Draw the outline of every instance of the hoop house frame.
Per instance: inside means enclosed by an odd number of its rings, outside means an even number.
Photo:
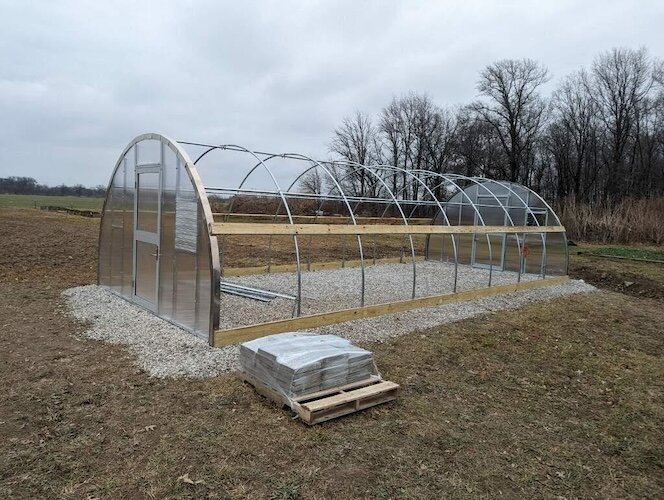
[[[567,278],[568,257],[565,230],[556,214],[543,198],[529,188],[504,181],[380,165],[364,165],[347,161],[318,161],[304,155],[259,152],[235,145],[218,145],[175,140],[151,132],[137,137],[124,148],[113,170],[104,201],[99,238],[98,283],[118,295],[183,328],[215,346],[219,346],[271,334],[482,297],[564,282]],[[220,328],[223,287],[240,287],[222,281],[222,276],[239,276],[263,272],[293,272],[294,288],[270,294],[293,301],[288,317],[252,324]],[[303,274],[336,267],[356,267],[359,281],[356,307],[303,315]],[[366,297],[371,288],[366,276],[368,266],[389,262],[407,263],[412,269],[412,281],[402,285],[408,299],[369,304]],[[265,248],[265,266],[234,268],[226,266],[225,238],[268,238]],[[196,168],[218,167],[219,155],[226,153],[243,156],[249,165],[235,188],[223,169],[221,183],[205,187]],[[438,294],[418,295],[418,267],[423,260],[454,266],[448,282],[440,283]],[[312,262],[312,239],[331,236],[344,242],[341,262]],[[457,291],[460,268],[486,269],[486,287]],[[400,239],[400,258],[376,259],[376,239],[385,236]],[[293,264],[273,264],[273,238],[291,237]],[[234,202],[241,197],[272,200],[271,208],[252,213],[235,213]],[[322,180],[318,190],[302,190],[302,180],[315,173]],[[514,282],[495,284],[493,278],[502,272],[512,272]],[[264,290],[243,287],[243,297],[260,298]],[[225,200],[226,211],[214,213],[209,200]],[[259,173],[266,175],[268,186],[249,187]],[[402,186],[388,183],[389,176],[403,178]],[[422,249],[414,243],[414,235],[426,238]],[[350,251],[357,251],[358,261],[346,257]],[[356,242],[356,250],[347,246],[346,237]],[[362,191],[357,193],[356,178],[362,178]],[[279,169],[276,162],[288,162],[288,169]],[[186,148],[194,151],[193,162]],[[374,250],[371,259],[367,245]]]

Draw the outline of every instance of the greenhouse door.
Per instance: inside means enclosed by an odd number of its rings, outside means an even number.
[[[157,312],[159,278],[160,234],[161,180],[161,165],[149,165],[137,166],[135,183],[136,187],[135,207],[134,255],[133,270],[134,268],[133,298],[135,302],[153,311]]]

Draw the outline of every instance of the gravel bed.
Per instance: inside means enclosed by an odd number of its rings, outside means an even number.
[[[206,342],[102,288],[95,285],[88,285],[67,290],[63,293],[74,318],[90,323],[83,335],[89,338],[126,346],[136,358],[137,365],[150,375],[161,378],[172,377],[212,377],[238,369],[238,347],[212,348]],[[580,280],[572,280],[566,284],[529,290],[476,300],[410,311],[322,327],[313,331],[335,334],[357,342],[381,342],[393,337],[500,310],[517,308],[533,302],[547,300],[564,295],[595,291],[594,287]],[[340,269],[303,273],[303,314],[337,309],[358,306],[357,269]],[[276,299],[268,303],[222,294],[221,309],[221,328],[291,316],[292,300]],[[372,290],[366,304],[411,298],[408,291],[405,296],[403,290],[411,287],[412,267],[401,264],[367,267],[367,291]],[[444,293],[453,266],[427,262],[418,264],[418,296]],[[233,278],[234,283],[289,293],[294,276],[287,273]],[[486,286],[488,271],[460,266],[458,291]],[[493,273],[492,284],[516,282],[515,273]],[[531,275],[523,275],[522,281],[536,279]]]
[[[183,377],[198,378],[211,377],[238,369],[238,347],[212,348],[206,342],[180,328],[96,285],[89,285],[68,289],[63,292],[72,314],[77,319],[91,323],[90,327],[82,334],[89,338],[127,346],[136,359],[136,365],[150,375],[159,378],[176,378]]]
[[[313,314],[349,308],[360,307],[361,283],[361,268],[344,268],[340,269],[321,270],[301,273],[302,289],[301,314]],[[365,267],[365,305],[407,300],[412,298],[413,263],[402,264],[397,263]],[[293,301],[279,298],[267,303],[227,294],[221,294],[220,328],[228,328],[274,320],[290,318],[293,310]],[[416,297],[422,297],[452,293],[454,280],[454,265],[445,262],[426,261],[417,263],[416,278]],[[267,274],[224,278],[225,281],[254,288],[295,295],[297,287],[297,273],[273,273]],[[489,270],[459,264],[457,278],[457,291],[461,291],[486,287],[489,282]],[[493,271],[491,278],[491,285],[517,283],[517,273]],[[538,279],[538,275],[524,274],[520,277],[523,282]]]
[[[564,295],[593,292],[597,288],[581,280],[570,280],[568,283],[505,294],[466,302],[462,302],[386,315],[373,318],[356,320],[351,322],[323,327],[313,331],[342,336],[354,342],[381,342],[394,337],[439,326],[443,324],[458,321],[501,310],[515,309],[536,302],[550,300]]]

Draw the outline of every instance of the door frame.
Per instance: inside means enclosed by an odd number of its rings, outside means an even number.
[[[134,179],[134,188],[135,193],[134,200],[133,235],[132,272],[132,300],[143,307],[154,312],[158,312],[159,306],[159,290],[161,250],[160,246],[161,230],[161,209],[163,176],[162,167],[160,163],[136,165]],[[157,233],[137,230],[138,218],[139,180],[139,175],[145,173],[159,173],[157,205]],[[137,273],[137,241],[152,244],[157,247],[157,252],[155,266],[155,302],[153,303],[137,295],[136,293]]]

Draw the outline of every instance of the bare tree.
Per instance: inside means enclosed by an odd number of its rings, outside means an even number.
[[[594,99],[588,90],[588,74],[582,70],[565,78],[553,94],[551,105],[554,116],[547,133],[546,144],[550,152],[557,171],[558,195],[562,197],[570,195],[587,200],[590,196],[590,191],[598,177],[600,165],[597,159],[598,134],[597,109]]]
[[[505,165],[502,169],[502,177],[512,181],[528,182],[529,174],[529,167],[527,163],[544,120],[545,104],[538,92],[539,87],[550,79],[548,70],[537,62],[530,59],[513,60],[505,59],[488,66],[481,73],[477,88],[485,99],[476,102],[471,105],[480,118],[492,127],[500,140],[505,157]]]
[[[364,165],[373,163],[376,158],[377,137],[375,128],[370,117],[357,110],[353,116],[344,118],[341,126],[335,129],[333,139],[330,145],[330,151],[342,159]],[[368,177],[367,172],[361,168],[355,168],[353,178],[358,185],[355,190],[357,195],[362,196],[366,195],[368,186],[371,181]]]
[[[501,145],[495,130],[468,107],[460,108],[457,118],[457,123],[453,146],[454,165],[458,172],[468,176],[500,177],[498,163],[501,157]]]
[[[303,192],[308,193],[319,194],[323,193],[324,185],[324,179],[321,173],[319,168],[313,168],[307,172],[303,175],[299,181],[299,189]]]
[[[379,130],[383,145],[381,149],[387,163],[405,170],[400,175],[393,171],[389,176],[393,191],[398,192],[405,198],[418,199],[422,190],[420,183],[405,172],[409,170],[424,170],[443,171],[445,163],[451,158],[451,141],[456,123],[453,114],[435,105],[429,96],[423,94],[411,93],[397,98],[393,98],[392,102],[382,110],[379,125]]]
[[[618,196],[628,190],[624,183],[625,177],[629,172],[625,161],[628,145],[635,128],[640,107],[653,85],[653,65],[644,47],[638,50],[615,48],[610,51],[602,54],[596,59],[592,67],[592,79],[590,83],[590,92],[596,102],[598,111],[606,132],[608,145],[607,149],[608,157],[606,158],[607,170],[605,182],[605,195],[610,198]]]
[[[410,93],[392,99],[375,120],[359,112],[347,119],[336,130],[330,149],[338,157],[352,162],[394,165],[400,170],[375,170],[399,197],[416,200],[427,194],[419,181],[409,175],[407,171],[422,170],[444,173],[450,171],[509,180],[531,186],[553,197],[570,196],[584,201],[629,196],[658,196],[664,194],[664,61],[652,61],[646,50],[614,49],[599,56],[589,71],[582,69],[565,78],[553,93],[549,106],[539,92],[550,75],[545,67],[530,59],[498,61],[482,70],[477,86],[481,96],[478,100],[453,112],[436,104],[425,94]],[[358,195],[386,195],[376,176],[362,169],[339,165],[330,167],[348,192]],[[306,179],[310,189],[316,189],[321,179]],[[437,186],[432,176],[430,186]]]

